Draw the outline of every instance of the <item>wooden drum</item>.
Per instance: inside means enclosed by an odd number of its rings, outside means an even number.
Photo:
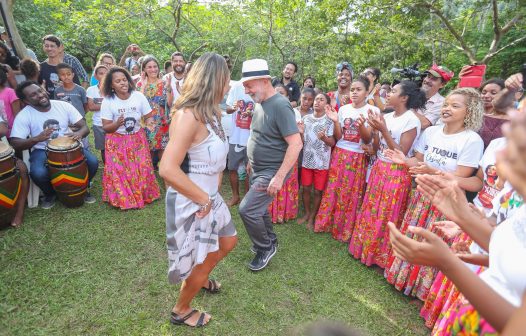
[[[84,204],[84,199],[88,185],[88,169],[80,142],[68,137],[60,137],[50,140],[46,148],[48,168],[52,186],[57,194],[58,199],[67,207],[78,207]]]
[[[16,213],[16,206],[21,190],[21,179],[19,171],[16,168],[16,162],[14,149],[10,146],[0,141],[0,223],[4,224],[6,223],[10,223]]]

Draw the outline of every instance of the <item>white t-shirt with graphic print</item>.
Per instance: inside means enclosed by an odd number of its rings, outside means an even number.
[[[152,109],[146,97],[140,92],[136,91],[132,91],[130,96],[127,100],[122,100],[115,95],[112,97],[106,97],[102,102],[100,111],[101,115],[101,119],[112,121],[116,121],[121,115],[124,115],[124,125],[119,126],[116,132],[120,134],[133,134],[138,132],[141,128],[140,123],[141,117],[150,113]]]
[[[486,215],[490,213],[494,207],[492,202],[494,198],[502,189],[504,185],[497,175],[496,162],[496,153],[504,148],[507,142],[505,137],[501,137],[491,141],[485,151],[479,163],[479,167],[482,169],[484,178],[483,181],[483,186],[473,201],[474,204],[485,211]]]
[[[35,137],[42,133],[44,129],[53,128],[54,130],[49,139],[38,143],[32,148],[37,149],[45,149],[49,140],[57,138],[71,132],[69,125],[73,125],[80,121],[83,117],[73,105],[62,101],[50,100],[51,107],[49,111],[45,112],[41,112],[28,105],[21,110],[16,116],[10,136],[18,138],[25,139],[29,136]]]
[[[324,170],[329,169],[331,154],[331,147],[317,137],[318,132],[325,131],[325,134],[329,137],[333,135],[334,123],[325,114],[321,117],[317,118],[312,113],[304,116],[302,120],[305,128],[304,135],[303,160],[302,167],[310,169]]]
[[[338,117],[342,130],[342,138],[337,140],[336,146],[340,148],[358,153],[362,153],[364,152],[361,146],[363,142],[360,136],[359,129],[356,124],[359,116],[368,117],[368,111],[371,110],[379,115],[380,111],[377,107],[367,104],[360,108],[354,108],[351,103],[340,107],[338,113]],[[367,121],[365,125],[367,126]]]
[[[454,134],[445,134],[443,131],[445,125],[436,125],[428,128],[424,131],[415,146],[415,151],[423,154],[425,163],[430,166],[445,172],[455,172],[458,166],[463,166],[477,168],[483,153],[484,145],[480,136],[475,132],[471,130],[467,130]]]

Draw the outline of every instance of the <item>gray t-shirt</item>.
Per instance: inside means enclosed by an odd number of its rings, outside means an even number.
[[[288,145],[284,138],[294,134],[299,133],[295,118],[295,114],[288,100],[279,94],[276,94],[260,104],[256,104],[253,115],[251,125],[251,131],[247,146],[247,151],[248,157],[255,175],[269,175],[273,176],[279,169],[283,161]]]
[[[75,83],[75,87],[71,90],[67,90],[62,86],[57,86],[54,92],[55,100],[59,100],[67,102],[73,105],[79,112],[83,118],[85,115],[84,104],[87,103],[87,98],[85,89]]]

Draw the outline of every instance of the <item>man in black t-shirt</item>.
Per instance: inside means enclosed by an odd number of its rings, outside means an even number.
[[[284,85],[288,92],[289,100],[293,108],[294,107],[298,106],[298,102],[300,98],[300,88],[296,81],[293,78],[297,71],[297,67],[296,63],[292,62],[288,62],[285,66],[282,72],[282,78],[276,78],[272,81],[272,85],[275,86],[280,83]]]

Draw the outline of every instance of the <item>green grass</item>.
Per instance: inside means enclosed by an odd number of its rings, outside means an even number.
[[[335,241],[327,234],[314,234],[294,222],[275,227],[280,243],[279,251],[264,271],[251,273],[246,266],[252,257],[246,232],[235,208],[231,210],[240,238],[238,246],[214,271],[213,276],[223,283],[223,291],[217,295],[201,293],[195,298],[194,307],[208,311],[213,315],[212,323],[199,330],[169,325],[168,315],[177,298],[178,287],[167,284],[167,262],[165,244],[164,202],[160,200],[142,210],[122,211],[114,209],[101,202],[100,169],[92,192],[99,202],[68,210],[58,203],[52,210],[28,209],[21,229],[3,229],[0,233],[0,334],[5,335],[285,335],[295,326],[322,318],[342,321],[371,335],[422,335],[427,333],[415,304],[391,287],[374,269],[368,268],[351,258],[345,245]],[[226,199],[230,188],[225,184],[223,188]]]

